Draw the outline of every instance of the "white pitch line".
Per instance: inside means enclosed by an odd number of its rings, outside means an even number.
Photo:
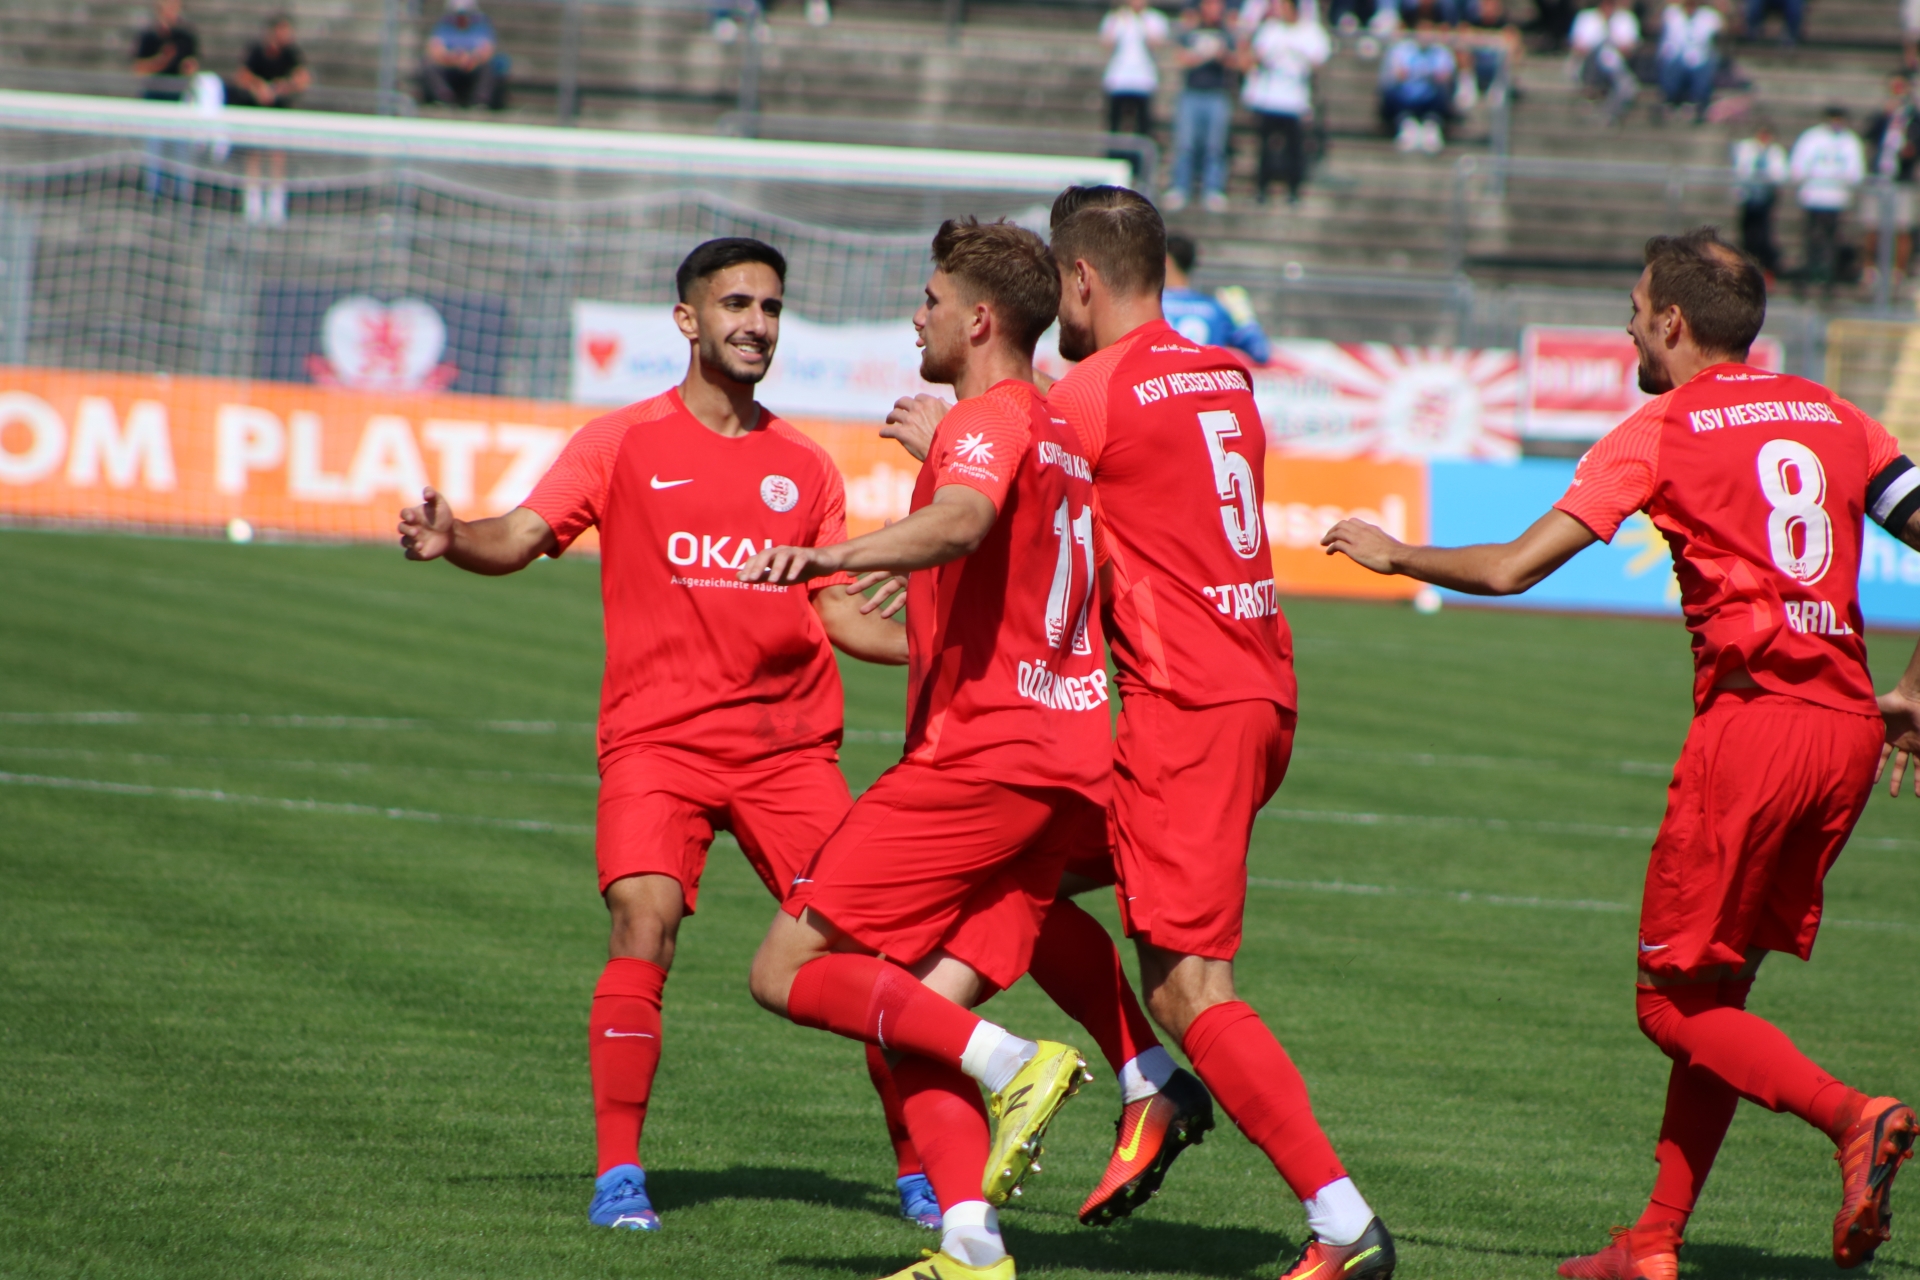
[[[1418,815],[1279,808],[1270,806],[1260,812],[1259,817],[1283,821],[1363,826],[1403,826],[1439,829],[1471,829],[1643,840],[1651,840],[1656,833],[1654,827],[1516,820],[1467,816]]]
[[[1336,881],[1309,881],[1249,876],[1248,885],[1299,892],[1329,893],[1373,897],[1402,897],[1471,905],[1607,913],[1631,913],[1639,909],[1633,904],[1589,899],[1569,900],[1483,893],[1474,891],[1415,888]],[[1827,918],[1822,921],[1823,927],[1898,932],[1920,932],[1920,925],[1898,921],[1863,921]]]
[[[465,770],[413,765],[397,766],[359,762],[266,758],[239,758],[165,755],[151,753],[99,751],[71,748],[0,746],[0,755],[38,759],[110,761],[175,768],[260,769],[352,777],[398,773],[410,776],[452,776],[474,781],[514,782],[596,788],[601,784],[598,775],[520,772],[505,770]]]
[[[1294,756],[1299,759],[1338,760],[1411,766],[1484,770],[1541,771],[1580,770],[1666,778],[1672,774],[1674,764],[1648,761],[1593,759],[1565,759],[1447,754],[1419,752],[1388,752],[1359,749],[1307,745],[1295,747]]]
[[[596,723],[543,720],[501,720],[441,721],[402,717],[362,717],[338,715],[269,715],[245,713],[164,713],[107,710],[72,712],[0,712],[0,725],[43,726],[149,726],[222,727],[389,732],[442,731],[459,728],[483,732],[520,734],[593,733]],[[896,730],[847,729],[843,735],[844,741],[866,743],[904,743],[904,732]]]
[[[1269,806],[1258,813],[1259,818],[1302,823],[1360,826],[1409,827],[1443,830],[1482,830],[1500,832],[1651,841],[1657,833],[1656,827],[1506,819],[1473,816],[1396,814],[1367,812],[1297,809]],[[1881,849],[1920,849],[1920,839],[1856,836],[1849,839],[1851,845]]]
[[[502,818],[479,815],[452,815],[402,808],[315,800],[248,795],[213,789],[190,788],[0,772],[0,785],[238,805],[326,815],[387,818],[391,820],[462,825],[558,834],[593,835],[592,824],[570,824],[531,819]]]

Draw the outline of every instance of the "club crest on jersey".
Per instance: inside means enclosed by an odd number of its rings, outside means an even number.
[[[760,487],[760,496],[767,507],[778,514],[792,510],[799,498],[799,489],[796,483],[783,475],[771,474],[763,478]]]
[[[991,443],[985,440],[983,433],[972,433],[961,438],[955,446],[956,452],[963,461],[977,466],[989,463],[994,459]]]

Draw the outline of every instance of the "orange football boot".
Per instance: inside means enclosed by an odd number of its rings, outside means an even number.
[[[1669,1224],[1644,1230],[1614,1226],[1610,1245],[1595,1253],[1568,1259],[1557,1266],[1557,1274],[1569,1280],[1677,1280],[1678,1268],[1677,1250],[1683,1242]]]
[[[1278,1280],[1391,1280],[1396,1264],[1396,1254],[1393,1239],[1376,1216],[1360,1237],[1349,1245],[1337,1246],[1311,1237],[1295,1263]]]
[[[1919,1127],[1913,1109],[1893,1097],[1881,1097],[1870,1100],[1842,1140],[1834,1158],[1841,1164],[1843,1203],[1834,1223],[1833,1256],[1838,1267],[1854,1268],[1871,1259],[1880,1244],[1890,1237],[1890,1189],[1898,1169],[1911,1155]]]
[[[1078,1213],[1083,1225],[1104,1226],[1126,1216],[1156,1194],[1174,1160],[1185,1147],[1198,1144],[1214,1125],[1212,1098],[1205,1086],[1187,1070],[1177,1067],[1165,1086],[1151,1096],[1126,1104],[1116,1126],[1116,1139],[1105,1174]]]

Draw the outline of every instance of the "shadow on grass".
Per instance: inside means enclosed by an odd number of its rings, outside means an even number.
[[[1578,1251],[1511,1248],[1482,1245],[1453,1240],[1445,1240],[1414,1233],[1396,1233],[1394,1237],[1398,1244],[1410,1244],[1438,1250],[1487,1256],[1550,1259],[1556,1263]]]
[[[522,1183],[534,1184],[543,1183],[566,1183],[579,1182],[592,1183],[596,1176],[590,1172],[577,1173],[521,1173],[458,1175],[449,1176],[446,1181],[451,1184]]]
[[[719,1200],[780,1201],[829,1205],[852,1209],[883,1209],[896,1216],[899,1210],[892,1187],[846,1180],[803,1168],[735,1165],[715,1170],[685,1170],[668,1167],[648,1171],[648,1193],[656,1208],[663,1213]]]
[[[1120,1274],[1151,1272],[1230,1277],[1270,1277],[1294,1258],[1299,1244],[1281,1232],[1239,1227],[1220,1227],[1147,1220],[1127,1222],[1099,1232],[1077,1227],[1057,1233],[1021,1231],[1017,1221],[1007,1223],[1008,1244],[1023,1271],[1056,1268]],[[912,1259],[896,1254],[823,1257],[783,1256],[781,1265],[883,1275],[900,1268]]]
[[[1832,1277],[1837,1274],[1831,1256],[1791,1256],[1739,1245],[1705,1243],[1688,1245],[1682,1253],[1682,1274],[1690,1280],[1795,1280],[1800,1277]],[[1861,1275],[1920,1275],[1920,1268],[1887,1259],[1876,1259],[1869,1268],[1862,1268]]]

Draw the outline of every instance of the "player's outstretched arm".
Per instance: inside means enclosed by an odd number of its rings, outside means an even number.
[[[991,498],[965,484],[948,484],[937,490],[931,503],[894,524],[850,540],[825,546],[768,548],[751,559],[736,574],[741,582],[766,582],[785,585],[844,571],[858,574],[878,570],[905,572],[932,567],[962,558],[977,548],[991,530],[999,514]]]
[[[472,521],[457,520],[444,497],[430,487],[423,490],[422,504],[402,510],[398,530],[407,559],[423,561],[444,558],[458,567],[475,573],[496,576],[519,571],[539,556],[556,550],[558,543],[546,520],[526,507],[517,508],[502,516]]]
[[[1564,512],[1553,508],[1512,542],[1451,548],[1409,545],[1398,541],[1375,526],[1352,518],[1339,522],[1322,538],[1328,554],[1342,553],[1378,574],[1406,576],[1466,593],[1484,595],[1507,595],[1523,593],[1598,539],[1586,526]]]
[[[897,607],[890,608],[886,614],[868,607],[868,601],[861,592],[862,582],[856,582],[845,587],[828,587],[813,593],[813,604],[829,640],[839,650],[859,660],[886,665],[901,665],[909,661],[905,626],[890,619]]]

